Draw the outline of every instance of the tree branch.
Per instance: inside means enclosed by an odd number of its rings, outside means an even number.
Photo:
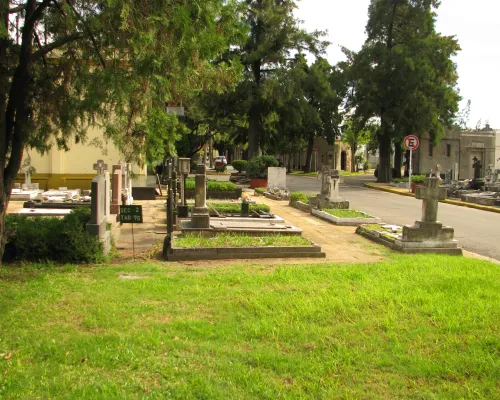
[[[28,25],[32,25],[33,24],[40,19],[44,11],[49,5],[52,1],[53,0],[44,0],[40,3],[37,3],[38,7],[34,10],[32,14],[27,16],[26,20],[26,24]]]
[[[53,50],[58,48],[70,42],[78,40],[84,38],[84,34],[80,32],[77,32],[73,34],[59,39],[43,47],[37,51],[32,54],[31,61],[35,61],[42,57]]]
[[[91,40],[98,57],[103,68],[105,69],[106,67],[105,61],[101,54],[100,55],[99,47],[95,38],[90,28],[86,22],[81,16],[73,5],[69,0],[67,0],[67,3],[80,21],[84,27]]]

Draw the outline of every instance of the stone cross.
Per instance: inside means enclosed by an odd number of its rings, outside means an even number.
[[[339,199],[339,186],[340,180],[339,171],[337,170],[332,170],[329,177],[328,198],[330,200],[334,200]]]
[[[322,183],[321,194],[327,196],[329,196],[330,188],[330,175],[331,167],[327,165],[323,165],[321,169]]]
[[[437,216],[438,204],[439,200],[446,200],[447,189],[443,187],[439,187],[439,178],[435,177],[427,177],[424,181],[424,186],[418,187],[416,189],[416,199],[422,199],[422,222],[435,223],[437,222]]]
[[[206,229],[210,228],[210,218],[208,210],[206,203],[206,166],[203,164],[198,164],[196,168],[195,187],[195,205],[192,210],[191,224],[193,228]]]
[[[103,160],[98,160],[96,164],[93,164],[93,169],[97,171],[97,175],[104,175],[104,171],[108,169],[107,165],[106,163],[105,165]]]

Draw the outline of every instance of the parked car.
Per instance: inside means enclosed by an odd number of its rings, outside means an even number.
[[[223,165],[227,165],[227,160],[225,156],[219,156],[217,157],[216,157],[215,161],[216,165],[218,163],[223,163]]]

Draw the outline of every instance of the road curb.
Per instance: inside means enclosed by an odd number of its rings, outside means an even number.
[[[500,208],[491,207],[472,203],[467,203],[459,201],[446,199],[447,200],[440,200],[441,203],[449,204],[464,207],[470,208],[497,213],[500,213]],[[409,197],[414,197],[413,193],[406,192],[402,192],[388,187],[379,186],[368,183],[364,183],[364,187],[372,189],[391,193]]]

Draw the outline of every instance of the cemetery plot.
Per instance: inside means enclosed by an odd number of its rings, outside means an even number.
[[[444,225],[437,221],[438,201],[446,198],[446,188],[439,187],[440,179],[436,177],[426,177],[424,183],[425,186],[416,188],[416,198],[422,200],[422,218],[412,226],[397,227],[380,225],[381,226],[374,225],[360,226],[356,231],[361,235],[396,250],[406,253],[442,253],[456,255],[462,255],[462,249],[458,247],[458,242],[454,238],[454,229]]]

